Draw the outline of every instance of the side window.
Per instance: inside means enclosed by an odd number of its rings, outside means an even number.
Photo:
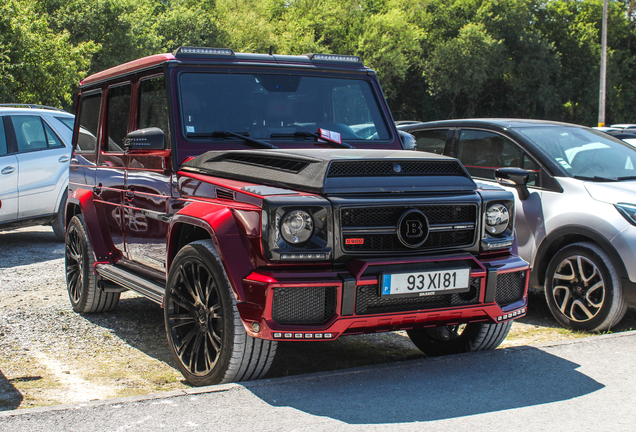
[[[416,150],[438,154],[443,154],[444,152],[448,130],[444,129],[445,130],[427,130],[412,132],[416,139]]]
[[[528,155],[524,154],[523,159],[523,163],[522,168],[528,171],[529,177],[527,186],[531,186],[540,187],[540,166],[533,161]]]
[[[108,139],[104,150],[108,152],[123,152],[123,144],[127,133],[131,94],[131,84],[127,84],[109,88],[108,93],[108,110],[106,134]]]
[[[4,127],[4,123],[2,117],[0,117],[0,156],[6,155],[8,153],[8,149],[7,144],[5,131]]]
[[[42,121],[39,116],[30,116],[11,116],[11,118],[15,132],[18,145],[18,152],[27,152],[44,149],[48,148],[47,138]]]
[[[521,167],[521,160],[523,153],[514,143],[502,136],[491,132],[471,130],[462,130],[460,134],[458,152],[458,157],[472,176],[481,178],[494,180],[494,172],[496,168],[505,167]]]
[[[95,151],[97,140],[98,126],[101,103],[101,92],[84,97],[84,95],[81,100],[81,104],[79,121],[80,123],[79,134],[77,140],[77,146],[75,151],[80,153],[93,152]]]
[[[140,84],[139,115],[139,121],[138,128],[143,129],[143,128],[156,127],[163,130],[166,135],[168,134],[168,107],[167,96],[163,76],[144,80]]]
[[[46,122],[43,122],[45,130],[47,142],[47,144],[49,148],[60,147],[64,147],[64,145],[60,139]]]

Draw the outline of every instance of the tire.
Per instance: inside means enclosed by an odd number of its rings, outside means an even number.
[[[65,241],[65,233],[66,229],[65,224],[65,213],[67,198],[67,191],[63,195],[58,208],[57,215],[56,219],[52,223],[52,227],[55,234],[58,239],[63,242]]]
[[[95,262],[94,253],[86,231],[83,215],[75,215],[69,223],[66,237],[65,258],[66,280],[69,297],[74,311],[81,313],[106,312],[115,309],[120,297],[120,293],[106,293],[97,287],[97,278],[93,270]]]
[[[565,327],[576,330],[598,332],[608,330],[622,319],[627,309],[627,304],[624,297],[620,279],[612,260],[605,251],[595,244],[591,243],[575,243],[564,247],[557,252],[549,263],[546,273],[545,284],[545,292],[547,303],[551,312],[557,321]]]
[[[164,314],[167,338],[175,363],[188,383],[195,386],[200,386],[256,379],[263,377],[269,369],[276,353],[277,342],[254,338],[247,334],[239,315],[234,295],[213,242],[209,240],[200,240],[183,247],[176,256],[169,272],[164,301]]]
[[[506,337],[512,325],[512,321],[492,324],[484,323],[471,323],[463,325],[449,326],[442,326],[431,328],[408,330],[407,333],[413,343],[423,352],[430,357],[441,356],[476,351],[496,349]]]

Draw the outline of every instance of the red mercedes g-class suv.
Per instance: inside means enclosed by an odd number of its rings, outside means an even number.
[[[67,229],[65,263],[68,292],[74,310],[83,313],[114,310],[123,291],[131,289],[164,307],[166,335],[176,363],[189,384],[202,385],[260,378],[270,369],[278,341],[329,341],[345,335],[403,330],[426,355],[434,355],[496,348],[507,335],[513,319],[526,314],[528,264],[513,254],[514,198],[508,191],[480,189],[457,159],[404,150],[375,74],[355,56],[313,54],[297,56],[234,53],[228,49],[181,47],[172,54],[151,55],[90,76],[81,82],[66,212]]]

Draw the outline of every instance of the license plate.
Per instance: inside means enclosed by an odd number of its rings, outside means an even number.
[[[381,274],[381,296],[427,296],[439,294],[445,294],[468,291],[470,278],[470,268],[461,268],[457,269],[450,269],[422,272],[417,272],[386,274]]]

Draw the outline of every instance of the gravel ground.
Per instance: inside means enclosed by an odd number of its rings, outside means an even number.
[[[130,292],[124,293],[117,309],[111,313],[81,315],[73,312],[67,295],[63,268],[64,245],[57,241],[50,227],[34,227],[0,233],[0,410],[102,399],[178,389],[187,387],[174,365],[165,339],[162,310],[155,304]],[[404,332],[395,332],[346,337],[330,342],[281,343],[269,376],[282,376],[420,358],[424,355],[413,346]],[[541,292],[530,295],[530,314],[515,323],[503,347],[586,336],[559,328],[550,315]],[[617,331],[636,328],[636,311],[630,310]]]

